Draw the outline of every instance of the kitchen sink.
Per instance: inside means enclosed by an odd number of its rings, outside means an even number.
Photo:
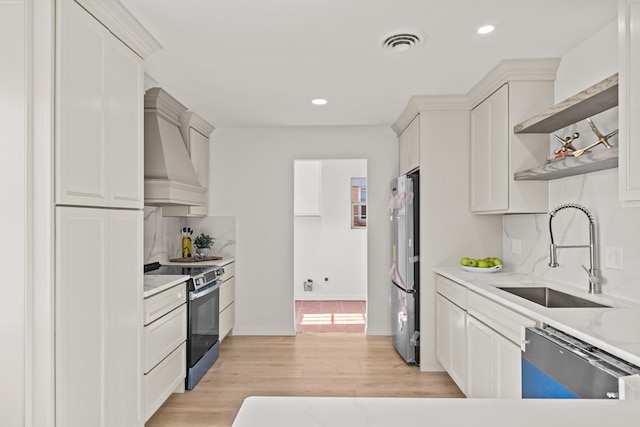
[[[500,289],[527,300],[548,308],[591,308],[598,307],[605,308],[610,306],[601,304],[545,287],[497,287]]]

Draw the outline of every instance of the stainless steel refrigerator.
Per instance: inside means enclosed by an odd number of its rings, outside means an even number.
[[[391,267],[390,272],[391,279],[390,294],[392,333],[394,346],[407,363],[419,364],[419,331],[420,327],[419,290],[419,171],[396,178],[391,182],[391,198],[390,202],[392,239]]]

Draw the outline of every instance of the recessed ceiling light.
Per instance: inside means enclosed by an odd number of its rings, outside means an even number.
[[[497,28],[493,25],[485,25],[483,26],[482,26],[477,29],[477,33],[480,34],[485,35],[483,34],[488,34],[494,31]]]
[[[313,101],[310,102],[315,105],[325,105],[329,102],[325,99],[319,98],[311,100]]]

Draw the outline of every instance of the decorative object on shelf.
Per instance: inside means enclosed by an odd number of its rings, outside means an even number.
[[[575,139],[579,138],[580,134],[576,132],[571,136],[568,136],[563,139],[557,135],[553,136],[560,142],[562,146],[554,151],[553,155],[547,157],[546,162],[550,163],[557,160],[562,159],[568,155],[572,155],[576,149],[572,143]]]
[[[194,241],[194,244],[196,248],[196,253],[198,258],[205,258],[208,256],[208,252],[210,248],[213,244],[215,239],[211,237],[211,236],[207,234],[202,233],[196,237]]]
[[[182,251],[182,258],[190,258],[193,254],[193,248],[191,238],[193,231],[191,228],[185,227],[181,229],[182,239],[182,245],[181,243]]]
[[[618,130],[613,131],[607,134],[608,135],[603,135],[597,128],[591,119],[587,119],[588,122],[592,130],[598,137],[598,141],[580,150],[577,150],[573,152],[574,157],[578,157],[586,152],[590,149],[602,143],[606,148],[612,148],[608,141],[611,137],[615,136],[618,132]]]

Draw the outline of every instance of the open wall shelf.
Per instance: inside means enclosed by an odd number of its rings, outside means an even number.
[[[528,119],[514,127],[514,133],[550,133],[614,107],[618,105],[618,73],[596,84],[535,116]]]
[[[578,157],[571,156],[534,168],[514,173],[514,180],[549,180],[614,168],[618,166],[618,151],[617,147],[613,147],[592,152],[588,152]]]

